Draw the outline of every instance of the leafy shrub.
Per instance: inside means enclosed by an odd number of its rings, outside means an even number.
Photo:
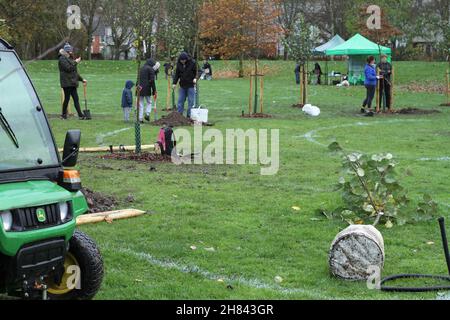
[[[418,204],[416,208],[411,208],[411,202],[404,187],[402,187],[398,179],[398,174],[396,170],[397,163],[391,153],[377,154],[370,156],[358,153],[346,154],[338,143],[335,142],[329,146],[330,151],[338,152],[342,157],[343,172],[339,180],[338,190],[342,190],[342,197],[344,204],[344,208],[341,208],[337,214],[332,214],[332,216],[337,215],[350,224],[365,224],[372,223],[376,226],[380,223],[384,224],[387,228],[391,228],[395,225],[404,225],[409,219],[405,212],[417,212],[412,216],[412,220],[419,221],[431,219],[436,215],[438,210],[437,205],[429,195],[424,195],[423,200]],[[326,214],[329,218],[331,214]]]

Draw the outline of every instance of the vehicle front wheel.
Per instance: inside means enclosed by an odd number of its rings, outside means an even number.
[[[101,286],[104,274],[103,260],[99,250],[95,242],[82,232],[77,230],[69,243],[69,251],[66,256],[66,259],[64,264],[65,272],[62,279],[61,284],[53,283],[50,279],[53,277],[49,277],[48,290],[48,298],[51,300],[92,300],[98,292]]]

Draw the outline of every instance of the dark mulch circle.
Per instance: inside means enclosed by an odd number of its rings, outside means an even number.
[[[273,118],[273,116],[268,114],[260,113],[257,113],[253,114],[244,114],[240,117],[245,118],[255,118],[264,119]]]
[[[82,191],[87,201],[89,208],[89,213],[96,213],[103,212],[112,211],[117,207],[118,203],[117,199],[113,196],[107,195],[101,193],[95,192],[85,187]]]
[[[124,152],[122,153],[116,153],[105,155],[104,154],[101,158],[104,160],[124,160],[140,162],[145,163],[170,162],[173,160],[170,156],[152,153],[144,153],[138,154],[130,152]]]
[[[393,114],[410,115],[424,115],[442,113],[438,110],[429,110],[414,108],[406,108],[395,111]]]
[[[185,117],[181,114],[176,111],[174,111],[158,120],[151,123],[152,126],[164,126],[164,125],[173,127],[192,126],[194,123],[194,121]]]
[[[302,104],[294,104],[293,103],[292,108],[297,108],[304,109],[302,108],[306,105]]]
[[[439,106],[443,107],[450,107],[450,103],[444,103]]]
[[[417,115],[428,115],[437,114],[441,113],[441,111],[433,109],[424,109],[414,108],[408,107],[410,108],[406,108],[395,110],[392,112],[385,112],[381,111],[380,113],[375,113],[377,112],[373,111],[372,116],[376,116],[375,117],[379,116],[383,117],[384,116],[388,117],[388,116]],[[368,113],[364,114],[359,113],[356,115],[361,116],[370,116]]]

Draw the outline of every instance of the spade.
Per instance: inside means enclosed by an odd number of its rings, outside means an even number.
[[[90,110],[88,109],[87,92],[87,83],[85,82],[83,83],[84,95],[84,99],[85,105],[84,116],[86,120],[92,120],[92,118]]]

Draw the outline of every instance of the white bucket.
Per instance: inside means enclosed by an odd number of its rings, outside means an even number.
[[[191,119],[197,122],[202,123],[208,123],[208,118],[209,110],[207,109],[202,109],[202,105],[198,108],[192,109],[191,112]]]

